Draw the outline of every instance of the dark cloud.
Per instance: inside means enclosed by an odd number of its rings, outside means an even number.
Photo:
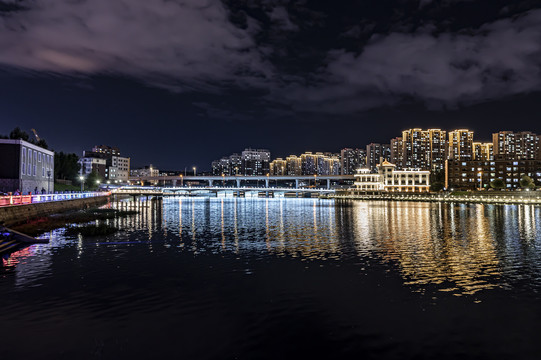
[[[261,56],[256,47],[249,21],[247,29],[238,28],[230,22],[228,10],[217,0],[190,0],[174,1],[152,0],[103,0],[81,1],[59,0],[45,3],[22,1],[29,9],[0,17],[0,64],[39,71],[72,74],[116,73],[131,76],[153,84],[179,90],[194,88],[212,89],[222,82],[241,86],[261,86],[261,81],[272,75],[272,68]]]
[[[514,19],[507,19],[484,25],[478,30],[463,34],[446,33],[434,35],[428,30],[422,29],[413,33],[394,33],[384,36],[374,36],[359,55],[343,50],[332,51],[329,55],[330,60],[326,70],[328,78],[341,80],[342,84],[352,92],[364,91],[373,92],[392,97],[403,96],[413,97],[429,103],[438,102],[451,106],[470,103],[541,90],[541,11],[536,10]]]
[[[527,11],[517,17],[508,9],[499,13],[502,19],[488,22],[479,27],[466,27],[459,31],[444,31],[428,20],[414,24],[412,13],[401,22],[388,24],[385,31],[375,17],[365,20],[362,14],[343,14],[348,18],[359,18],[354,22],[326,29],[323,25],[332,23],[320,9],[310,9],[307,2],[276,0],[246,1],[186,0],[59,0],[47,2],[0,0],[0,65],[44,74],[126,76],[150,85],[178,92],[186,91],[224,94],[233,89],[257,92],[258,97],[249,99],[265,110],[256,116],[251,108],[242,113],[239,106],[223,103],[197,102],[196,106],[208,117],[237,118],[288,116],[300,112],[344,115],[413,100],[431,107],[456,107],[541,90],[541,10]],[[422,0],[405,2],[417,9],[448,7],[463,0],[438,2]],[[400,8],[395,14],[406,14],[408,9]]]

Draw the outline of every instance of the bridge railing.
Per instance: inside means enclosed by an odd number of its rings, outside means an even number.
[[[267,191],[294,192],[334,192],[334,189],[318,188],[304,188],[282,187],[257,187],[243,186],[239,187],[231,186],[226,187],[220,186],[191,186],[187,187],[163,187],[151,189],[147,187],[129,187],[116,189],[111,192],[118,194],[159,194],[177,192],[184,192],[201,190],[238,191],[258,191],[263,192]]]
[[[99,196],[106,196],[112,194],[109,192],[74,192],[72,193],[61,193],[47,194],[25,195],[0,196],[0,206],[24,205],[28,204],[37,203],[57,201],[61,201],[65,200],[87,198]]]

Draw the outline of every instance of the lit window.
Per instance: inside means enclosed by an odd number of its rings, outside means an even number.
[[[21,171],[22,175],[25,175],[26,161],[26,148],[23,147],[22,150],[22,160]]]

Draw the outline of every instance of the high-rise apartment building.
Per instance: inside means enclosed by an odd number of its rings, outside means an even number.
[[[391,157],[391,148],[389,144],[372,143],[366,146],[366,166],[373,172],[377,171],[377,166],[381,161],[381,159],[389,161]]]
[[[428,139],[428,135],[426,131],[418,128],[406,130],[402,131],[402,161],[402,168],[426,169],[429,162]]]
[[[231,165],[230,158],[228,157],[223,157],[222,159],[216,160],[212,162],[212,174],[216,176],[227,175],[231,175]]]
[[[426,170],[437,171],[443,171],[445,167],[445,162],[447,158],[447,133],[445,130],[437,129],[427,129],[428,140],[427,149],[429,153],[428,158],[429,161]]]
[[[391,157],[390,162],[396,165],[397,169],[401,169],[402,168],[403,160],[403,141],[402,137],[397,137],[392,139],[391,139],[390,143],[391,153]]]
[[[318,158],[323,155],[320,153],[313,154],[312,152],[307,152],[300,155],[301,163],[301,171],[302,175],[312,175],[317,174]]]
[[[514,159],[518,160],[523,159],[528,160],[541,159],[540,136],[534,133],[527,131],[518,132],[506,131],[501,131],[493,134],[493,139],[494,155],[496,159],[514,160]]]
[[[270,158],[270,151],[265,149],[254,149],[248,148],[243,151],[241,156],[242,162],[242,174],[249,176],[258,176],[265,175],[269,173]]]
[[[286,158],[286,175],[293,176],[302,175],[302,162],[301,158],[296,156],[297,155],[291,155],[287,157]]]
[[[410,168],[435,171],[443,170],[445,164],[447,147],[446,131],[439,129],[430,129],[426,130],[415,128],[402,131],[402,138],[396,138],[392,140],[391,148],[394,156],[393,161],[401,161],[396,164],[402,168]],[[399,144],[402,144],[402,151],[400,152]]]
[[[465,129],[460,129],[449,132],[448,149],[448,159],[456,160],[461,161],[468,161],[473,159],[473,131]]]
[[[473,160],[490,161],[494,160],[493,143],[489,142],[473,142]]]
[[[234,153],[231,155],[212,162],[212,174],[216,176],[227,175],[265,175],[269,173],[270,159],[270,151],[263,149],[254,149],[248,148],[243,151],[241,155]]]
[[[287,173],[287,161],[281,158],[277,158],[271,162],[269,166],[271,175],[282,176],[286,175]]]
[[[366,151],[363,149],[358,149],[346,148],[341,150],[340,158],[341,160],[341,175],[353,175],[357,173],[357,168],[364,168],[366,165]]]

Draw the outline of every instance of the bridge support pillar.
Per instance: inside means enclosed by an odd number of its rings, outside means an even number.
[[[173,187],[176,187],[177,185],[177,180],[173,180],[172,183]]]
[[[207,180],[209,181],[209,187],[212,187],[213,185],[213,180],[209,180],[211,179]]]
[[[297,178],[295,181],[295,188],[298,189],[299,185],[299,181]]]
[[[327,179],[327,189],[330,189],[330,179]]]
[[[237,187],[241,188],[240,187],[241,181],[240,179],[236,179],[236,183]]]
[[[268,188],[269,186],[269,181],[268,177],[265,181],[265,187]]]

